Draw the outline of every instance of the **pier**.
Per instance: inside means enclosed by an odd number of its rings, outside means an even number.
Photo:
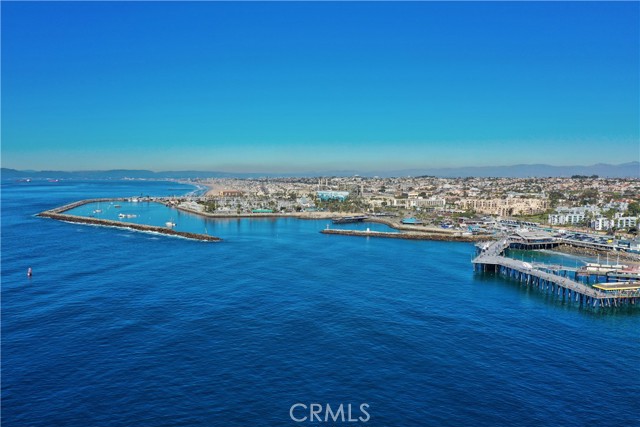
[[[37,216],[75,223],[113,227],[147,232],[151,232],[194,240],[210,242],[218,242],[222,240],[221,238],[204,234],[177,231],[170,228],[140,224],[122,222],[118,221],[86,217],[67,214],[65,212],[74,208],[87,204],[101,202],[120,202],[128,200],[124,198],[103,198],[99,199],[88,199],[75,202],[49,210],[41,212]]]
[[[566,271],[564,276],[547,271],[539,264],[533,265],[529,263],[504,256],[504,251],[511,247],[522,248],[527,242],[516,235],[515,239],[508,237],[481,246],[477,255],[472,261],[475,272],[494,272],[519,281],[526,286],[538,289],[542,291],[586,306],[599,307],[616,307],[626,305],[636,305],[640,298],[640,282],[626,282],[623,286],[615,283],[600,283],[593,286],[586,285],[567,276]],[[536,242],[531,245],[540,245],[544,242]]]

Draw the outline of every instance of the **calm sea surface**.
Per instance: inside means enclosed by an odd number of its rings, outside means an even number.
[[[640,312],[626,310],[604,313],[581,309],[498,277],[474,275],[470,262],[472,244],[361,238],[319,234],[328,222],[281,219],[207,221],[155,205],[120,207],[160,225],[171,219],[186,231],[206,232],[224,238],[222,243],[206,243],[118,229],[65,223],[33,216],[40,211],[83,198],[118,196],[186,194],[194,187],[165,182],[61,182],[2,183],[2,426],[290,426],[333,425],[400,426],[629,426],[639,424],[640,380]],[[288,413],[294,403],[369,406],[370,421],[353,423],[293,422]],[[113,216],[116,209],[103,204],[99,209]],[[33,278],[26,278],[27,267],[33,267]]]

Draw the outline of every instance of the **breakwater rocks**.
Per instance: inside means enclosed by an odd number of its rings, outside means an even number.
[[[193,233],[178,231],[169,228],[109,220],[71,215],[63,213],[64,212],[87,203],[102,202],[120,201],[125,199],[90,199],[76,202],[56,208],[39,213],[37,216],[75,223],[113,227],[140,231],[157,233],[172,236],[208,242],[218,242],[223,239],[205,234]]]
[[[125,201],[125,198],[96,198],[92,199],[87,199],[74,202],[58,207],[45,211],[37,216],[44,216],[41,214],[48,213],[62,213],[77,207],[80,206],[92,203],[99,203],[118,202]]]
[[[478,236],[469,236],[419,232],[405,232],[401,233],[372,231],[353,230],[331,229],[324,229],[320,233],[327,234],[368,237],[374,237],[389,238],[413,240],[426,240],[447,241],[470,242],[477,242],[482,240],[486,240],[486,237]]]
[[[581,247],[576,246],[568,244],[561,243],[555,248],[551,250],[555,250],[554,251],[576,255],[590,256],[595,257],[599,255],[604,256],[608,254],[613,254],[616,258],[620,260],[636,262],[640,262],[640,255],[631,253],[621,252],[614,252],[603,250],[599,250],[591,248]]]

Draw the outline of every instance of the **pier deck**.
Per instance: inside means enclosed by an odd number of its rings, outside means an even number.
[[[596,307],[615,306],[626,304],[636,304],[640,296],[640,286],[617,287],[604,284],[599,284],[592,287],[579,282],[575,280],[545,271],[536,265],[504,256],[504,251],[511,246],[512,242],[507,238],[503,238],[483,247],[479,253],[472,261],[475,271],[493,271],[518,280],[526,284],[563,297]]]
[[[640,290],[640,282],[614,282],[612,283],[600,283],[593,286],[599,289],[610,291],[636,291]]]

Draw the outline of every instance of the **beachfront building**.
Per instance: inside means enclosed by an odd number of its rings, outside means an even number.
[[[596,206],[583,206],[574,208],[562,207],[558,207],[555,214],[549,214],[548,220],[550,225],[574,225],[584,223],[588,216],[599,218],[600,214],[600,209]]]
[[[507,197],[509,198],[496,198],[488,199],[468,198],[462,199],[457,203],[464,209],[471,209],[478,213],[501,216],[524,215],[530,215],[542,213],[548,208],[548,199],[531,198]]]
[[[408,201],[410,207],[418,208],[435,209],[443,209],[446,204],[446,200],[441,198],[433,197],[427,198],[418,197],[414,198],[409,198]]]
[[[572,212],[568,213],[561,213],[549,214],[548,220],[550,225],[567,225],[580,224],[585,220],[586,216],[584,212]]]
[[[343,201],[351,194],[347,191],[317,191],[316,194],[319,199],[323,201],[327,201],[334,200]]]
[[[602,231],[611,229],[615,222],[605,217],[599,216],[591,221],[590,223],[590,227],[595,230],[600,231]]]
[[[627,229],[632,227],[636,227],[638,223],[638,217],[634,217],[628,216],[624,217],[620,216],[620,217],[615,218],[617,228],[620,229]]]

